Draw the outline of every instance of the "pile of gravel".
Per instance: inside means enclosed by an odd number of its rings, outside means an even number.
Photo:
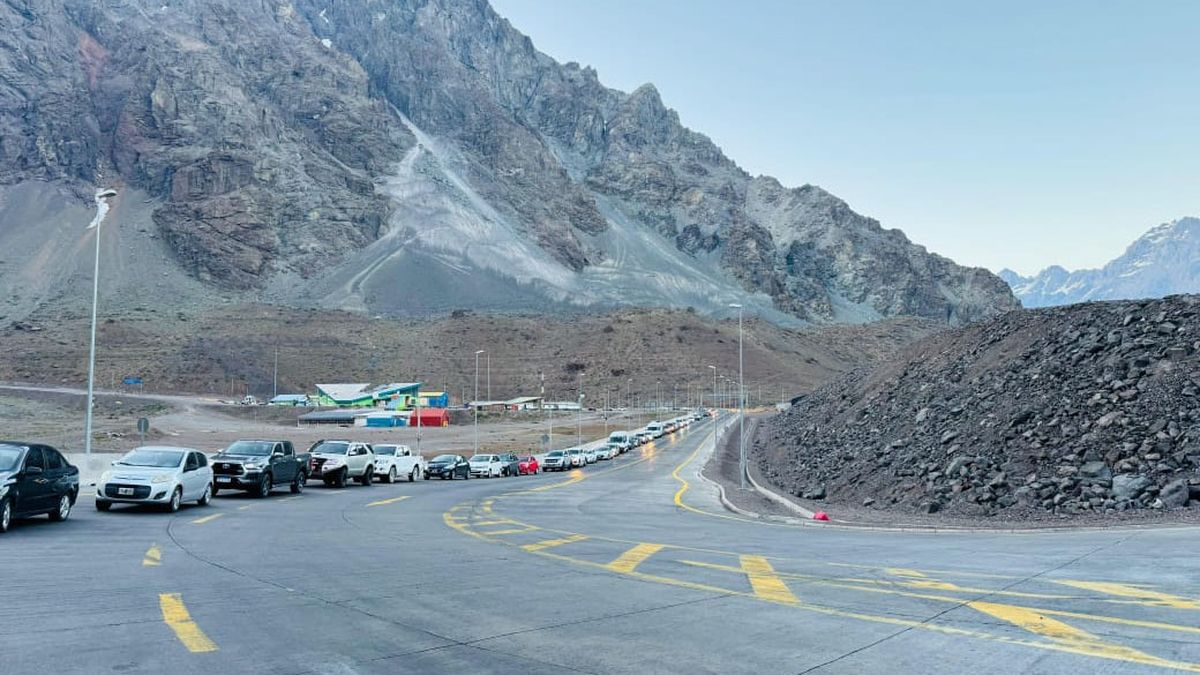
[[[765,424],[751,451],[761,474],[776,486],[800,497],[902,511],[986,516],[1041,517],[1047,514],[1090,514],[1200,506],[1200,296],[1179,296],[1153,301],[1096,303],[1009,313],[988,321],[933,336],[914,345],[892,363],[851,374],[823,388],[786,413]]]

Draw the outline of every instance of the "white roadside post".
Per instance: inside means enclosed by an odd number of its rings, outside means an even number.
[[[740,486],[744,491],[747,487],[746,478],[745,432],[745,396],[743,374],[743,306],[735,303],[729,306],[738,310],[739,326],[739,371],[738,392],[739,414],[739,462]]]
[[[93,290],[91,320],[87,393],[85,427],[85,454],[91,454],[94,397],[95,361],[97,322],[98,292],[100,255],[100,227],[109,210],[109,204],[107,200],[117,195],[116,189],[104,188],[96,190],[95,199],[97,210],[93,219],[87,229],[95,229],[95,249],[93,279]]]

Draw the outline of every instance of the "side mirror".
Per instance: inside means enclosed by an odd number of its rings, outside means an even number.
[[[272,452],[272,457],[282,457],[284,456],[284,452],[279,449],[277,449]]]

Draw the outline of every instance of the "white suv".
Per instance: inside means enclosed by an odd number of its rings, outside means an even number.
[[[310,449],[311,454],[309,476],[320,479],[328,486],[343,488],[351,478],[367,487],[373,482],[375,457],[370,444],[341,440],[322,440],[314,444]]]

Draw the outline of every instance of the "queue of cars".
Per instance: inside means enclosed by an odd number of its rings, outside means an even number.
[[[273,439],[238,440],[211,457],[191,447],[145,446],[129,451],[100,476],[95,485],[95,504],[98,511],[109,511],[114,504],[154,505],[173,513],[190,501],[204,507],[222,491],[245,491],[259,498],[268,496],[274,488],[287,487],[292,493],[301,494],[310,480],[320,480],[328,487],[343,488],[352,480],[367,487],[377,478],[388,484],[397,480],[495,478],[568,470],[607,460],[706,417],[706,410],[663,422],[653,422],[638,431],[615,431],[599,446],[552,450],[543,457],[506,453],[483,453],[468,458],[455,454],[442,454],[427,462],[407,446],[398,444],[373,444],[348,440],[320,440],[305,452],[297,452],[290,441]],[[58,523],[68,518],[80,494],[80,471],[56,449],[44,444],[0,441],[0,534],[8,531],[14,520],[45,514]]]

